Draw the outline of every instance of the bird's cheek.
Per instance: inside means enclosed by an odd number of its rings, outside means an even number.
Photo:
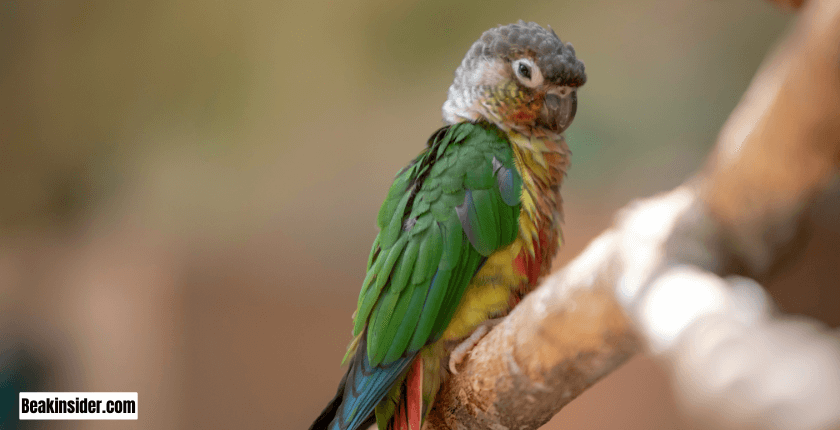
[[[537,117],[536,113],[531,110],[516,110],[512,112],[514,113],[508,117],[513,122],[518,124],[522,124],[533,123]]]
[[[540,106],[536,103],[526,103],[522,104],[516,105],[504,112],[504,118],[510,123],[520,125],[530,125],[535,123],[538,119],[540,115]]]

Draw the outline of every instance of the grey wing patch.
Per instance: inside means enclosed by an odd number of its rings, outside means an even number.
[[[456,212],[462,227],[467,237],[471,243],[476,243],[477,239],[469,221],[469,208],[472,197],[472,191],[468,189],[465,192],[464,201],[459,205],[455,207]]]
[[[516,189],[513,171],[502,164],[495,156],[492,161],[493,170],[496,177],[497,184],[503,201],[510,206],[514,206],[519,203],[520,197],[520,190]]]

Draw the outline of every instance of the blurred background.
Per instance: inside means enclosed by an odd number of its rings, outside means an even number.
[[[339,364],[350,336],[351,320],[375,228],[375,216],[395,173],[422,149],[427,138],[442,124],[440,110],[454,71],[469,46],[487,28],[523,19],[552,26],[563,40],[572,42],[586,65],[589,81],[579,93],[578,116],[568,133],[574,163],[564,187],[567,243],[555,264],[564,264],[609,223],[615,211],[632,199],[672,188],[701,166],[719,130],[761,62],[793,22],[794,15],[757,0],[527,1],[234,1],[0,1],[0,428],[308,428],[333,393],[344,370]],[[665,375],[648,358],[637,357],[561,411],[546,429],[691,428],[693,424],[674,406]],[[809,211],[815,231],[799,262],[786,267],[767,284],[783,311],[813,316],[835,327],[840,321],[837,269],[840,265],[840,209],[836,195]],[[25,427],[16,421],[17,391],[139,391],[139,421],[31,422]]]

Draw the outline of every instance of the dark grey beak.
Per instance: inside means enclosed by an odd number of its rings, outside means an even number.
[[[576,91],[572,90],[564,97],[550,93],[545,96],[544,105],[538,123],[558,134],[563,132],[572,122],[576,113],[577,104]]]

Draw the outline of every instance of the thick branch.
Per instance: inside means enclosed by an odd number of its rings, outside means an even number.
[[[762,274],[769,270],[783,245],[790,243],[796,231],[799,216],[835,173],[840,160],[840,2],[829,0],[813,0],[807,4],[796,26],[771,59],[765,63],[738,106],[722,129],[717,145],[704,172],[707,185],[703,198],[712,214],[725,231],[728,246],[739,256],[753,274]],[[773,234],[767,234],[769,228],[773,228]]]
[[[460,373],[445,382],[427,422],[427,429],[466,428],[537,429],[569,401],[626,360],[640,344],[666,360],[685,402],[704,412],[720,427],[815,429],[840,426],[840,344],[816,323],[773,320],[769,298],[755,282],[742,278],[721,278],[731,267],[741,267],[754,276],[766,275],[797,236],[802,211],[836,175],[840,154],[840,1],[810,0],[794,30],[770,62],[766,63],[724,128],[710,161],[698,177],[666,194],[636,202],[623,209],[614,226],[594,240],[582,254],[547,280],[476,346]]]
[[[608,372],[622,363],[636,351],[637,343],[631,333],[628,319],[605,286],[592,283],[575,284],[562,281],[574,278],[568,271],[575,270],[584,275],[593,267],[572,267],[551,279],[557,284],[550,288],[542,288],[527,297],[508,318],[481,341],[471,353],[471,357],[457,377],[443,387],[435,404],[436,409],[444,404],[447,410],[434,410],[430,415],[428,428],[502,428],[537,428],[549,420],[562,407],[580,394]],[[453,409],[452,405],[464,405]]]

